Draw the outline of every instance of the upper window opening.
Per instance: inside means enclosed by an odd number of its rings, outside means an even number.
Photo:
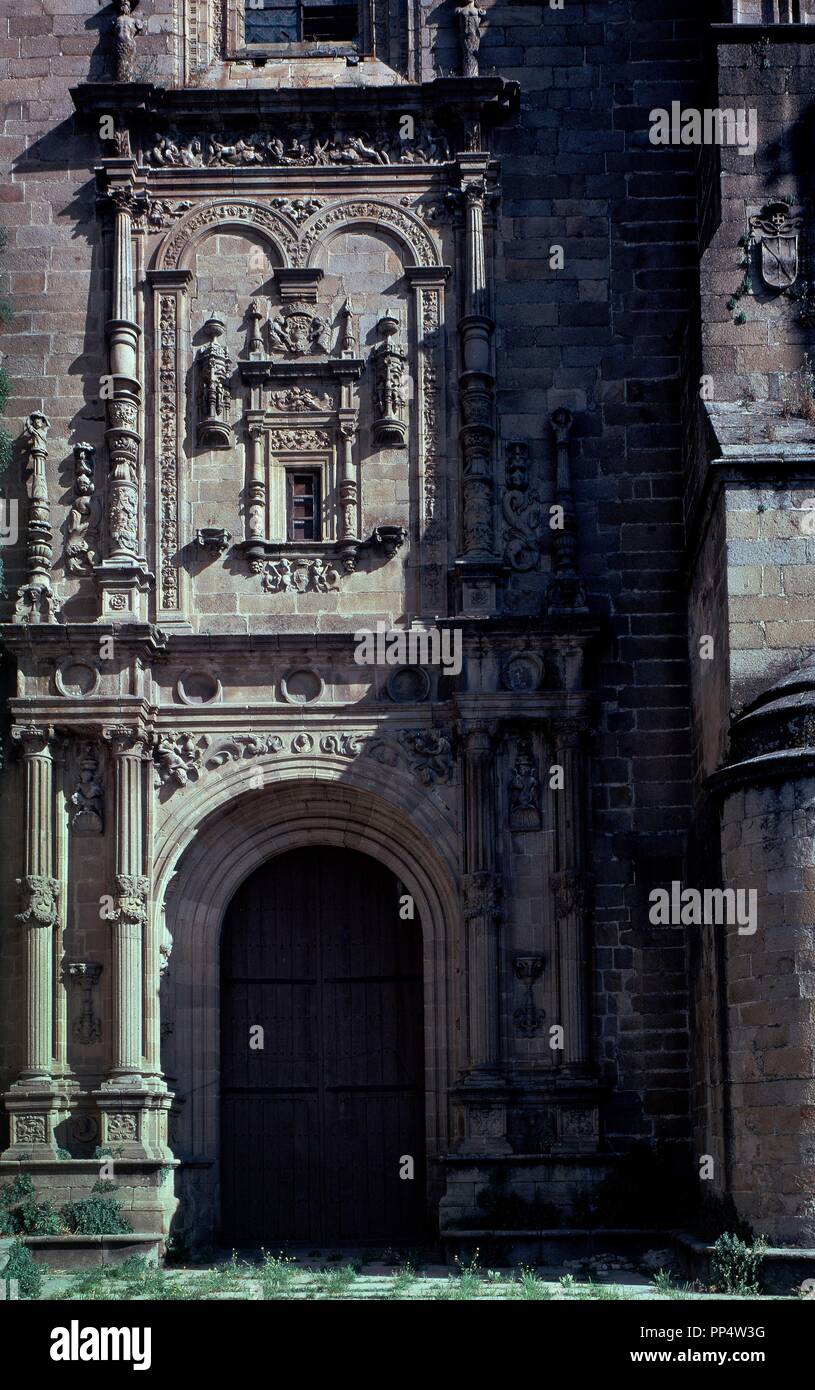
[[[248,0],[246,8],[246,42],[252,44],[278,44],[352,42],[358,37],[358,0],[299,0],[298,4],[289,0],[259,0],[259,4]]]

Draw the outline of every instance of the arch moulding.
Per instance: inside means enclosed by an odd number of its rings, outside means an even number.
[[[370,198],[348,197],[327,205],[305,222],[300,231],[286,215],[256,201],[220,199],[199,204],[183,215],[160,244],[155,261],[156,271],[188,269],[196,244],[207,235],[217,231],[255,231],[272,246],[284,267],[309,265],[319,246],[333,235],[356,228],[391,233],[407,253],[410,264],[426,267],[441,266],[439,249],[430,233],[415,214],[386,201]]]

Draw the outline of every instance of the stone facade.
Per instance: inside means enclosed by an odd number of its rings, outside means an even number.
[[[358,42],[249,44],[237,0],[161,0],[102,11],[88,0],[21,1],[1,42],[11,88],[3,136],[11,320],[7,343],[16,452],[4,489],[21,522],[6,558],[2,613],[8,754],[2,785],[0,1076],[5,1096],[2,1172],[28,1167],[42,1187],[84,1182],[97,1146],[116,1153],[135,1228],[210,1242],[219,1234],[219,935],[231,897],[254,869],[287,849],[340,844],[380,859],[413,896],[423,925],[428,1207],[444,1231],[475,1225],[489,1186],[556,1208],[564,1222],[638,1142],[656,1149],[668,1175],[713,1157],[712,1190],[780,1244],[813,1244],[809,1134],[813,1086],[806,736],[787,775],[780,743],[730,754],[730,716],[798,667],[811,646],[809,492],[815,494],[802,363],[808,340],[806,110],[812,47],[794,16],[723,5],[718,28],[700,3],[506,4],[359,3]],[[650,890],[676,881],[759,889],[760,937],[648,920]],[[649,143],[650,111],[682,105],[757,108],[757,150]],[[360,633],[409,632],[414,652],[394,663],[359,660]],[[437,638],[461,642],[461,665],[429,660]],[[773,282],[800,255],[795,294]],[[297,478],[316,511],[296,510]],[[769,785],[754,763],[775,756]]]

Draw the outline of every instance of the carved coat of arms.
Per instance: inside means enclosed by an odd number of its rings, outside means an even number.
[[[753,241],[760,246],[761,275],[765,285],[772,289],[787,289],[794,283],[798,275],[798,241],[799,221],[791,213],[789,206],[782,202],[774,202],[766,205],[759,214],[751,216],[749,220]]]

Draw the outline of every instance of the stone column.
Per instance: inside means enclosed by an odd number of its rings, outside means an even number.
[[[467,1042],[467,1063],[462,1095],[465,1104],[466,1148],[473,1151],[501,1152],[506,1150],[506,1106],[502,1093],[500,1017],[499,1013],[500,981],[499,929],[502,913],[502,880],[496,864],[497,837],[495,751],[496,725],[484,720],[466,720],[458,726],[463,745],[463,810],[465,830],[465,872],[463,880],[463,906],[465,941]]]
[[[107,541],[104,560],[95,573],[102,593],[102,613],[106,618],[131,620],[146,616],[142,599],[147,587],[147,570],[141,558],[143,542],[139,532],[141,484],[140,459],[141,384],[138,375],[138,353],[141,330],[136,320],[132,244],[134,200],[131,178],[136,165],[130,159],[107,160],[107,169],[113,180],[107,194],[113,215],[112,315],[106,326],[109,366],[107,389],[102,393],[107,403],[107,427],[105,437],[109,463],[106,502]]]
[[[501,913],[501,880],[495,862],[497,832],[495,810],[494,725],[485,721],[464,722],[460,727],[464,748],[465,877],[463,882],[467,964],[468,1072],[471,1077],[497,1078],[500,1055],[500,1037],[498,1007],[499,976],[498,929]]]
[[[53,543],[46,469],[48,455],[47,440],[50,422],[43,412],[35,411],[27,417],[24,429],[24,445],[30,472],[30,488],[26,535],[27,573],[25,582],[18,590],[14,621],[18,623],[55,623],[58,604],[51,585],[51,570]]]
[[[454,194],[454,201],[463,207],[465,220],[465,275],[464,314],[459,323],[461,373],[459,380],[459,399],[461,416],[460,441],[462,477],[462,549],[456,565],[460,580],[462,612],[485,614],[496,610],[496,581],[501,565],[496,549],[494,487],[495,424],[494,417],[494,377],[492,366],[494,322],[489,315],[489,288],[487,279],[484,222],[485,205],[493,195],[486,182],[484,156],[479,155],[464,168],[460,192]]]
[[[22,1152],[53,1153],[57,1144],[55,1133],[62,1096],[54,1077],[54,941],[60,918],[62,882],[54,875],[52,729],[25,725],[12,730],[12,739],[21,748],[24,780],[24,842],[23,875],[18,881],[21,903],[16,919],[25,933],[24,954],[25,984],[23,1029],[24,1039],[24,1064],[19,1076],[4,1099],[11,1114],[11,1146],[5,1156],[14,1159]]]
[[[360,541],[358,533],[358,472],[353,455],[354,443],[358,429],[358,415],[354,409],[341,409],[339,413],[339,430],[342,446],[339,489],[341,522],[340,529],[340,553],[344,568],[349,573],[355,572]]]
[[[261,412],[249,412],[247,416],[247,433],[249,444],[248,474],[246,496],[246,537],[248,541],[265,539],[267,530],[266,517],[267,505],[264,450],[265,437]]]
[[[147,920],[147,900],[149,881],[143,874],[143,805],[142,788],[146,742],[144,735],[136,729],[115,728],[104,731],[114,758],[116,862],[112,943],[113,1011],[113,1064],[110,1076],[116,1085],[140,1086],[142,1082],[143,1034],[142,981],[143,935]]]
[[[586,919],[589,893],[585,862],[586,814],[588,791],[584,745],[587,721],[581,718],[564,717],[554,720],[554,762],[563,768],[563,789],[556,796],[556,851],[558,868],[553,879],[557,934],[557,963],[560,1009],[559,1022],[565,1031],[561,1068],[570,1075],[580,1076],[589,1072],[591,1063],[588,958]]]

